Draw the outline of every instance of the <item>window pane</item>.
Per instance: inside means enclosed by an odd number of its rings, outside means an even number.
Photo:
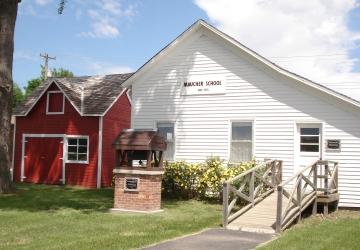
[[[79,145],[87,146],[87,139],[79,139]]]
[[[175,147],[174,144],[174,124],[172,123],[158,123],[157,126],[158,127],[158,131],[163,138],[167,141],[167,149],[164,153],[164,159],[167,160],[173,160],[174,158]]]
[[[319,145],[300,145],[300,151],[303,152],[319,152]]]
[[[247,122],[245,123],[232,123],[232,140],[252,140],[252,124]]]
[[[75,153],[76,155],[77,151],[77,146],[69,146],[68,148],[68,152],[71,153]]]
[[[78,151],[78,153],[87,153],[87,147],[81,146],[79,146]]]
[[[167,149],[164,153],[164,159],[167,160],[173,160],[174,158],[174,143],[172,142],[167,142]]]
[[[171,123],[158,123],[158,132],[168,141],[172,141],[174,138],[174,125]]]
[[[300,131],[301,135],[319,135],[320,133],[320,129],[318,128],[301,128]]]
[[[77,145],[77,139],[68,139],[68,145]]]
[[[78,160],[81,161],[86,161],[87,159],[87,154],[78,154]]]
[[[68,160],[77,160],[77,155],[73,153],[68,153]]]
[[[240,162],[247,161],[251,160],[252,156],[252,143],[250,142],[233,142],[231,143],[230,162]]]
[[[309,136],[301,136],[301,143],[319,143],[319,137]]]

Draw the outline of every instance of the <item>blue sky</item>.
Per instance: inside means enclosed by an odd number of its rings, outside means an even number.
[[[118,25],[119,35],[115,37],[109,35],[95,37],[80,35],[84,32],[91,31],[91,19],[83,12],[81,17],[77,17],[76,7],[69,0],[63,15],[57,15],[56,10],[56,1],[52,1],[48,4],[38,5],[33,3],[34,13],[25,12],[25,6],[20,5],[15,37],[14,79],[19,85],[24,86],[28,80],[39,75],[40,66],[43,62],[39,54],[46,52],[56,57],[56,61],[50,60],[50,67],[61,67],[71,70],[77,75],[91,75],[112,72],[107,72],[106,68],[119,68],[120,71],[130,69],[135,70],[200,17],[206,19],[206,14],[190,1],[163,1],[157,0],[153,1],[121,1],[123,8],[129,8],[132,4],[135,12],[127,17],[119,17]]]
[[[56,57],[56,61],[50,61],[50,68],[62,67],[73,71],[77,76],[127,72],[135,70],[198,19],[203,19],[236,38],[241,42],[274,61],[291,70],[321,82],[360,82],[360,12],[359,3],[354,0],[332,0],[326,1],[314,0],[314,5],[297,0],[271,0],[271,6],[266,6],[267,0],[194,0],[150,0],[101,0],[97,1],[81,0],[69,0],[63,15],[57,15],[57,0],[23,0],[19,7],[15,38],[14,71],[14,81],[23,88],[29,79],[36,77],[40,74],[40,64],[44,63],[39,54],[46,52]]]

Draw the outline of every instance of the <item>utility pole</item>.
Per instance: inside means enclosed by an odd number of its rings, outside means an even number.
[[[40,52],[40,56],[44,58],[45,61],[44,66],[45,68],[44,77],[46,81],[48,74],[48,61],[51,60],[56,60],[56,57],[50,57],[47,53],[41,54]]]

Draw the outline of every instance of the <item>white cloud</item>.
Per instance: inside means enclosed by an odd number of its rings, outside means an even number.
[[[52,2],[52,0],[35,0],[35,2],[37,5],[44,6]]]
[[[102,0],[100,1],[96,1],[89,3],[79,2],[82,9],[87,7],[87,16],[90,20],[91,24],[91,30],[89,31],[82,32],[78,35],[82,37],[101,38],[115,38],[119,36],[120,32],[118,27],[123,19],[129,19],[136,14],[136,5],[131,5],[124,7],[121,0]],[[75,16],[79,19],[83,16],[78,14]]]
[[[37,12],[36,14],[35,8],[32,5],[27,2],[23,3],[21,2],[19,6],[18,13],[19,15],[32,16],[36,16]]]
[[[131,67],[124,65],[115,65],[111,63],[99,61],[93,61],[89,66],[90,71],[94,72],[95,76],[96,75],[117,74],[134,72],[134,68],[133,70]]]
[[[197,5],[206,12],[212,23],[221,30],[235,38],[245,45],[289,70],[321,83],[347,81],[360,81],[360,72],[352,72],[357,59],[351,57],[351,50],[355,48],[357,42],[360,38],[360,34],[350,30],[347,25],[349,12],[358,6],[355,0],[315,0],[309,1],[285,0],[194,0]]]
[[[120,33],[117,27],[111,24],[109,21],[105,20],[101,20],[94,22],[92,25],[92,31],[84,32],[83,32],[78,35],[82,37],[101,38],[113,38],[117,37]]]

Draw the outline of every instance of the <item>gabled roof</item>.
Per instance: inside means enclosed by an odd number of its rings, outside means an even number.
[[[166,55],[175,47],[180,43],[184,41],[188,37],[200,29],[205,29],[211,32],[221,38],[227,43],[234,46],[235,48],[251,57],[255,61],[259,62],[265,67],[267,67],[277,73],[294,80],[298,83],[316,89],[329,95],[336,98],[360,108],[360,101],[327,87],[294,73],[289,71],[274,63],[247,47],[242,44],[238,41],[232,37],[224,33],[213,26],[209,24],[203,20],[198,20],[171,42],[156,54],[136,71],[124,84],[125,87],[129,87],[133,83],[146,72],[151,68]]]
[[[166,150],[166,142],[164,138],[155,130],[138,130],[128,129],[124,130],[118,135],[113,144],[114,148],[122,150],[159,150],[163,151]]]
[[[17,106],[13,112],[13,116],[26,116],[31,110],[50,86],[55,83],[60,90],[61,90],[69,101],[79,113],[81,116],[103,116],[117,99],[125,90],[122,84],[133,74],[129,73],[127,74],[117,74],[101,76],[93,76],[65,78],[50,78],[45,81],[30,94],[22,103]]]

